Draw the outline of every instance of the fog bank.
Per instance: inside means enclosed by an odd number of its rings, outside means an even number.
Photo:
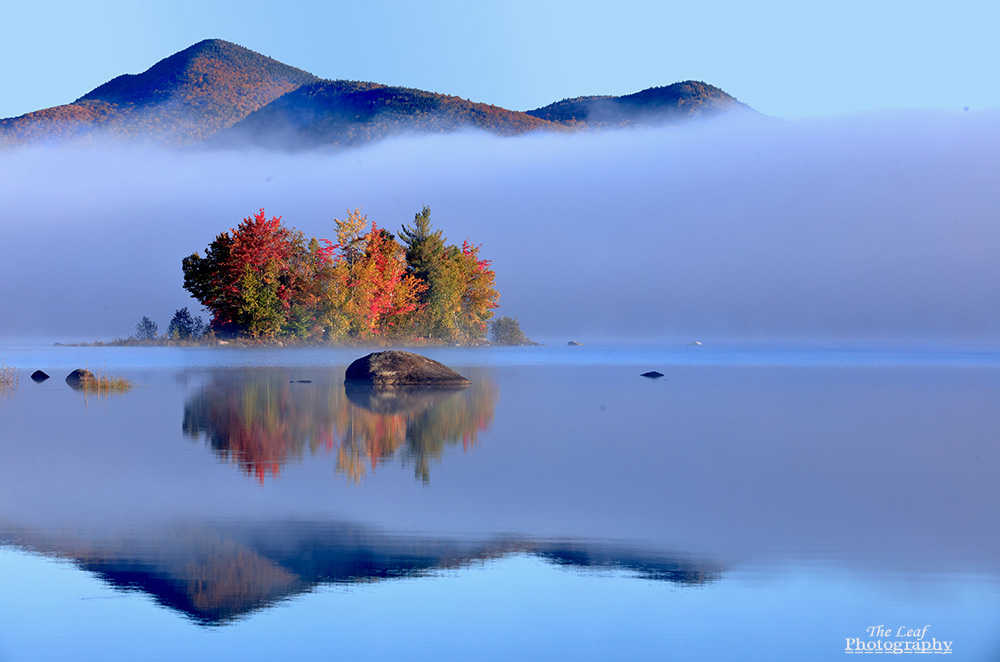
[[[528,335],[544,339],[632,338],[639,339],[995,339],[999,337],[1000,239],[1000,112],[906,112],[806,123],[719,121],[659,129],[501,138],[475,134],[406,138],[334,154],[31,149],[0,153],[0,183],[4,202],[0,340],[104,340],[130,335],[140,317],[147,314],[163,331],[176,308],[199,306],[182,288],[181,260],[261,207],[310,236],[332,237],[333,219],[360,205],[378,224],[395,232],[425,204],[431,206],[433,223],[454,243],[469,237],[496,269],[503,314],[517,315]]]

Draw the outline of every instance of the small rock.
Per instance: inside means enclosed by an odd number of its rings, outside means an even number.
[[[701,342],[697,341],[694,341],[687,343],[687,345],[692,346],[701,346],[702,344]]]
[[[96,377],[90,371],[83,369],[78,369],[71,372],[66,378],[66,383],[73,388],[79,390],[83,389],[86,383],[96,381]]]
[[[664,377],[664,374],[657,371],[650,371],[641,374],[641,376],[652,379],[656,379]]]
[[[575,341],[570,341],[566,344],[569,346],[581,346],[584,344],[583,343]]]
[[[41,370],[37,370],[32,373],[30,377],[34,381],[39,383],[44,381],[50,378],[48,374]]]

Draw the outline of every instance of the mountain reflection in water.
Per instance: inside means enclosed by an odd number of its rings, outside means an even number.
[[[530,555],[558,566],[589,571],[626,571],[639,579],[693,586],[715,581],[722,575],[720,565],[652,549],[632,548],[614,544],[575,540],[542,541],[510,536],[479,540],[391,535],[373,527],[348,522],[262,521],[254,522],[200,522],[161,527],[122,529],[39,530],[14,527],[0,530],[0,543],[72,562],[117,589],[141,591],[202,625],[224,625],[324,585],[353,585],[382,580],[431,576],[438,572],[517,555]]]
[[[447,447],[461,443],[465,450],[476,444],[478,434],[492,424],[497,393],[492,381],[477,378],[467,389],[400,388],[384,389],[342,385],[342,374],[331,371],[318,376],[310,370],[308,382],[291,369],[247,369],[212,373],[211,380],[184,404],[183,433],[195,439],[204,438],[219,457],[236,463],[246,474],[255,476],[260,481],[279,474],[282,466],[309,454],[336,454],[336,471],[356,482],[394,456],[414,468],[415,476],[429,484],[431,463],[440,459]]]

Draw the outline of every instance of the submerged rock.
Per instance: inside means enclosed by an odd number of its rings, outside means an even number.
[[[372,353],[356,360],[348,367],[345,376],[345,383],[361,383],[379,386],[465,386],[470,384],[469,380],[443,364],[418,354],[397,350],[389,350]]]
[[[583,343],[575,341],[570,341],[566,344],[569,346],[581,346],[584,344]]]
[[[96,382],[96,377],[90,371],[83,369],[76,369],[69,374],[66,378],[66,383],[73,388],[79,390],[84,388],[87,383],[92,382]]]
[[[48,374],[41,370],[37,370],[30,375],[31,379],[36,382],[42,382],[50,378]]]
[[[656,379],[664,377],[664,374],[657,371],[650,371],[641,374],[641,376],[652,379]]]
[[[689,346],[700,346],[703,344],[699,341],[693,341],[686,344]]]

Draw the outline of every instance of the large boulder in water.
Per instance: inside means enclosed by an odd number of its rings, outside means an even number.
[[[90,371],[83,369],[77,369],[72,372],[66,377],[66,381],[72,388],[80,390],[85,388],[86,383],[96,383],[96,377]]]
[[[375,352],[354,361],[347,369],[345,376],[345,383],[359,383],[377,386],[419,386],[442,387],[467,386],[470,381],[443,364],[418,354],[397,350],[389,350],[380,352]]]
[[[35,370],[30,377],[34,382],[40,383],[50,378],[48,374],[41,370]]]

